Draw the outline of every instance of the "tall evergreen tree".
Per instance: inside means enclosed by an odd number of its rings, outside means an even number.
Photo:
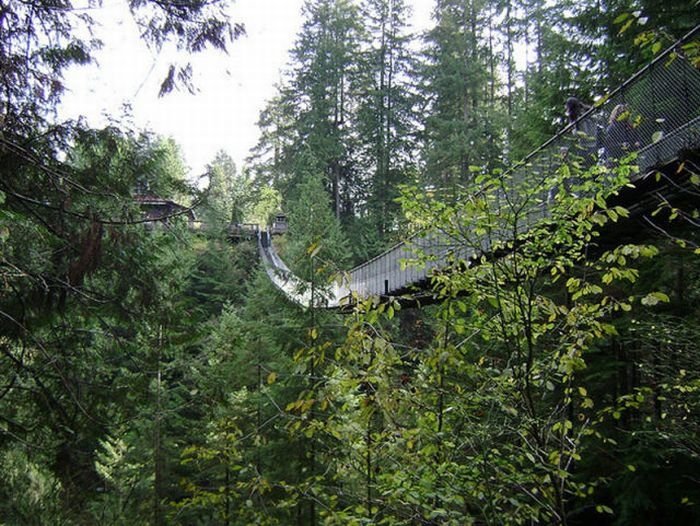
[[[211,224],[212,228],[221,230],[223,226],[232,223],[240,223],[244,221],[245,215],[251,196],[251,188],[245,172],[239,172],[232,158],[225,151],[219,151],[207,168],[209,184],[206,194],[205,206],[200,207],[205,216],[205,221]]]
[[[12,268],[13,287],[0,293],[0,311],[2,315],[2,383],[6,386],[0,399],[0,411],[15,430],[0,442],[0,456],[9,470],[17,469],[29,453],[30,463],[53,484],[56,508],[53,521],[87,522],[101,491],[118,493],[125,488],[114,488],[96,466],[102,444],[117,444],[129,433],[134,436],[137,423],[153,422],[158,410],[150,395],[165,392],[149,390],[157,384],[156,372],[181,357],[182,345],[172,345],[172,337],[181,330],[183,306],[175,298],[189,272],[190,256],[185,252],[175,255],[186,235],[173,218],[168,229],[145,229],[140,211],[128,195],[145,181],[162,190],[178,191],[175,158],[167,142],[157,141],[148,136],[129,137],[110,129],[78,136],[79,143],[68,156],[72,184],[79,185],[81,192],[58,207],[52,207],[53,192],[46,188],[46,200],[37,202],[38,211],[12,205],[1,211],[14,219],[3,246],[3,268]],[[173,478],[163,479],[164,471],[156,468],[154,450],[155,428],[147,425],[149,447],[140,449],[138,477],[159,481],[159,489],[172,488]],[[33,519],[22,516],[22,495],[4,495],[0,514],[19,524]],[[138,490],[151,505],[157,501],[154,484],[142,484]],[[52,223],[45,221],[46,209],[51,210]],[[173,378],[166,372],[160,378],[167,383]]]
[[[288,80],[281,89],[280,98],[272,102],[263,116],[271,125],[271,134],[263,136],[266,146],[260,145],[257,150],[266,151],[276,159],[284,159],[284,164],[275,161],[275,165],[290,173],[288,196],[294,196],[295,187],[303,178],[307,153],[318,159],[329,192],[333,199],[333,210],[337,217],[352,215],[356,191],[354,176],[355,172],[350,131],[351,117],[356,101],[352,89],[357,71],[356,59],[359,49],[359,26],[356,6],[349,0],[307,0],[303,8],[305,21],[291,54],[291,62]]]
[[[423,95],[428,106],[425,128],[426,183],[452,193],[456,187],[470,182],[470,167],[491,168],[499,165],[501,134],[496,128],[494,118],[496,111],[489,97],[489,49],[485,30],[488,26],[486,4],[483,0],[439,0],[434,11],[436,25],[426,36],[425,64],[422,74]]]
[[[285,88],[278,86],[278,92],[266,105],[260,114],[257,125],[260,131],[260,137],[257,143],[251,150],[248,162],[253,175],[254,184],[258,189],[267,186],[272,186],[277,190],[287,192],[293,179],[292,161],[294,156],[293,144],[295,143],[295,133],[294,108],[289,104],[285,104]]]
[[[525,52],[523,69],[520,73],[522,80],[522,90],[513,110],[513,129],[511,147],[513,161],[519,160],[548,139],[565,124],[563,104],[569,96],[575,96],[590,104],[592,90],[580,55],[573,44],[574,35],[565,18],[565,4],[549,4],[540,0],[526,0],[515,5],[520,43]]]
[[[361,95],[357,115],[356,132],[361,151],[359,167],[368,181],[366,204],[369,221],[376,230],[380,240],[395,228],[399,209],[395,200],[399,191],[399,185],[408,181],[415,169],[415,100],[412,89],[414,66],[410,49],[411,37],[407,32],[407,18],[410,13],[404,0],[366,0],[363,5],[363,17],[366,21],[366,48],[363,54],[361,72],[357,87]]]
[[[319,174],[321,163],[314,163],[313,159],[306,157],[309,166],[298,188],[297,197],[290,202],[288,211],[289,229],[289,241],[287,249],[289,263],[300,277],[310,283],[314,283],[318,288],[317,292],[322,296],[324,287],[330,278],[339,271],[348,254],[347,243],[337,218],[332,215],[329,198],[324,190],[322,178]]]

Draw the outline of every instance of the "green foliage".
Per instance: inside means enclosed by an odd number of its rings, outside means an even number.
[[[298,197],[289,204],[288,215],[290,244],[287,250],[287,258],[298,276],[322,287],[332,275],[336,273],[347,256],[347,243],[340,228],[338,220],[333,216],[329,200],[321,179],[314,171],[314,165],[310,163],[311,167],[298,186]]]
[[[7,461],[7,473],[19,468],[30,477],[9,487],[0,507],[2,517],[16,517],[18,523],[89,523],[109,520],[123,524],[145,523],[165,515],[159,503],[175,490],[172,454],[187,429],[183,422],[194,401],[182,372],[197,338],[197,317],[184,296],[196,259],[187,230],[172,219],[168,228],[145,229],[139,209],[129,195],[150,187],[170,197],[185,189],[179,177],[182,164],[172,144],[146,135],[135,137],[110,130],[81,132],[61,172],[25,169],[9,182],[12,196],[2,204],[2,226],[7,229],[2,248],[4,287],[0,295],[0,310],[4,320],[2,338],[0,407],[5,427],[0,452]],[[34,518],[21,518],[34,498],[42,502],[33,506]],[[36,489],[21,490],[22,484],[36,485]]]
[[[191,297],[194,304],[192,308],[206,313],[205,318],[217,316],[226,304],[233,301],[240,302],[245,295],[248,284],[254,274],[255,268],[250,265],[250,261],[256,258],[256,247],[251,243],[242,243],[232,246],[226,241],[214,237],[205,241],[201,241],[192,247],[196,254],[196,260],[192,273],[188,278],[188,287],[185,293]]]
[[[364,91],[355,119],[360,141],[358,145],[361,154],[356,157],[358,167],[363,173],[370,174],[368,182],[361,185],[365,195],[358,195],[355,200],[367,200],[365,223],[375,230],[380,244],[396,228],[401,209],[396,202],[399,185],[408,182],[412,175],[412,152],[417,146],[415,139],[410,134],[417,118],[415,111],[416,98],[409,78],[416,65],[409,48],[411,39],[407,29],[408,8],[403,0],[368,0],[362,4],[362,12],[365,23],[365,52],[360,56],[359,65],[358,88]],[[371,249],[369,256],[373,256],[383,248],[381,244],[376,248]]]
[[[60,524],[60,483],[52,473],[44,466],[41,458],[32,459],[29,455],[20,448],[13,449],[9,448],[4,450],[0,458],[0,468],[4,474],[3,484],[0,488],[0,494],[6,504],[3,508],[2,521],[11,524],[39,525],[54,521],[55,524]]]
[[[255,198],[252,203],[246,214],[246,220],[259,225],[267,225],[271,224],[274,215],[280,211],[282,201],[282,197],[279,191],[269,186],[263,186],[255,192]]]
[[[221,232],[228,223],[243,223],[246,211],[252,200],[250,183],[246,173],[238,173],[235,164],[228,154],[220,150],[207,169],[207,174],[209,181],[204,206],[200,207],[206,227],[210,232]]]
[[[490,250],[499,250],[500,258],[475,257],[470,265],[456,257],[453,266],[433,276],[433,287],[440,304],[430,315],[432,338],[418,346],[395,345],[391,332],[399,303],[362,302],[348,321],[348,335],[325,370],[325,383],[287,408],[316,418],[296,426],[325,445],[333,443],[333,458],[325,458],[326,480],[342,481],[342,492],[315,484],[328,507],[321,515],[328,524],[347,523],[409,524],[413,517],[449,524],[520,524],[530,522],[576,523],[575,510],[584,509],[587,520],[614,513],[619,524],[631,523],[650,512],[644,481],[650,471],[658,476],[667,468],[649,457],[651,448],[661,452],[662,445],[639,442],[640,426],[633,426],[622,446],[618,422],[652,402],[661,383],[627,394],[615,390],[612,400],[598,378],[610,343],[626,336],[625,319],[641,309],[653,309],[670,301],[669,295],[640,282],[641,270],[660,254],[655,246],[624,244],[607,251],[592,251],[606,225],[627,215],[626,209],[605,204],[626,181],[626,169],[613,172],[578,174],[571,194],[559,193],[545,217],[532,212],[540,206],[541,190],[523,183],[508,206],[497,198],[504,179],[480,176],[477,181],[483,192],[461,196],[457,207],[438,203],[419,192],[408,192],[404,202],[408,215],[421,224],[443,224],[442,232],[466,254],[479,254],[486,237]],[[672,432],[660,432],[658,436],[685,436],[678,426],[689,417],[697,387],[684,366],[682,375],[660,388],[690,396],[687,402],[670,404],[681,409]],[[691,503],[696,493],[684,482],[657,499],[653,509],[687,520],[689,507],[680,507],[669,495],[683,493]],[[619,458],[619,468],[599,470],[601,449]],[[329,356],[322,344],[315,343],[305,356]],[[558,184],[571,183],[571,170],[562,170]],[[686,449],[681,455],[687,462],[696,454]],[[676,463],[678,447],[665,457]],[[604,187],[596,181],[602,174],[608,179]],[[517,239],[508,238],[508,232],[520,232]]]
[[[488,90],[488,68],[489,54],[484,33],[486,29],[486,2],[443,1],[438,3],[435,12],[436,25],[427,35],[426,59],[422,74],[422,82],[426,87],[423,97],[432,102],[425,124],[426,183],[454,194],[460,184],[470,182],[469,166],[480,166],[487,169],[497,168],[500,148],[496,129],[498,110],[493,99],[494,89]],[[491,77],[490,81],[494,84],[498,80]]]

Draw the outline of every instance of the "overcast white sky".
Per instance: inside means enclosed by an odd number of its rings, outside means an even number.
[[[288,53],[302,24],[301,11],[303,0],[234,0],[231,10],[232,19],[245,24],[248,35],[234,42],[228,55],[212,52],[192,58],[195,71],[194,81],[199,91],[196,95],[174,92],[162,98],[157,97],[159,83],[162,79],[168,62],[163,55],[159,57],[138,42],[137,32],[122,1],[105,0],[103,9],[93,15],[103,24],[99,34],[105,45],[97,55],[99,66],[76,68],[70,71],[66,78],[69,89],[60,112],[62,118],[86,117],[90,126],[103,127],[111,116],[117,119],[123,115],[123,104],[130,104],[134,127],[151,129],[161,135],[173,137],[180,145],[193,179],[203,173],[205,167],[220,149],[228,152],[240,167],[258,138],[257,119],[267,100],[273,96],[281,71],[288,62]],[[421,26],[426,26],[434,0],[408,0],[413,6],[414,18]]]

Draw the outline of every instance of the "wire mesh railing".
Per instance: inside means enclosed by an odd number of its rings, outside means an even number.
[[[506,172],[509,188],[513,191],[523,185],[540,188],[544,200],[556,190],[552,185],[554,176],[563,164],[572,165],[583,171],[594,165],[612,167],[631,154],[635,153],[634,162],[639,168],[632,181],[645,177],[657,167],[666,165],[687,150],[692,150],[700,147],[700,71],[683,55],[683,45],[700,34],[700,26],[697,27],[608,95],[596,103],[578,119]],[[517,195],[509,195],[517,201]]]

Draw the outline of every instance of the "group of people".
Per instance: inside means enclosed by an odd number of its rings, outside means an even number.
[[[565,112],[568,120],[572,125],[572,133],[576,135],[579,146],[584,157],[598,157],[599,162],[604,162],[610,164],[636,150],[641,146],[638,132],[632,122],[629,108],[624,104],[617,104],[611,112],[606,126],[599,124],[593,119],[583,119],[579,118],[589,109],[580,100],[574,97],[566,99]]]

